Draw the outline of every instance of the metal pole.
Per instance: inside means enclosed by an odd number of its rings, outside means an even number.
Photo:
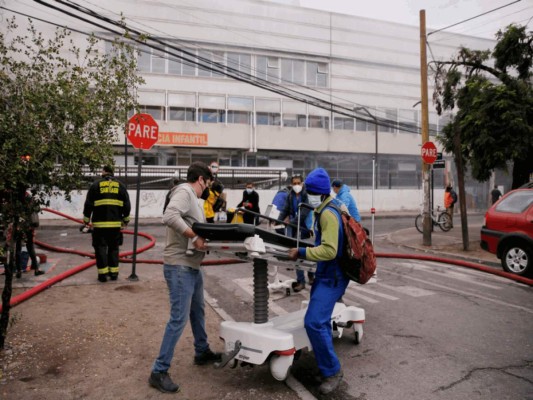
[[[375,164],[376,176],[378,173],[377,169],[378,167],[378,126],[376,117],[374,115],[373,120],[374,118],[375,130]],[[378,182],[377,175],[376,177],[375,184],[375,188],[377,189]]]
[[[428,141],[429,141],[428,110],[428,96],[427,73],[426,33],[426,19],[425,10],[420,10],[420,59],[421,81],[421,98],[422,116],[421,120],[422,136],[422,145]],[[423,162],[422,167],[423,179],[424,201],[423,240],[423,245],[428,246],[432,245],[431,237],[432,221],[430,215],[430,201],[429,172],[429,166]]]
[[[374,201],[375,184],[376,176],[375,165],[376,163],[374,158],[373,161],[373,179],[372,189],[371,210],[371,240],[373,244],[374,242],[374,216],[375,212]]]
[[[138,160],[137,182],[136,191],[136,197],[135,216],[133,246],[132,266],[132,270],[131,274],[128,278],[128,280],[133,281],[138,281],[139,279],[136,273],[136,257],[137,247],[138,229],[140,194],[140,181],[141,177],[142,157],[142,149],[139,149]]]

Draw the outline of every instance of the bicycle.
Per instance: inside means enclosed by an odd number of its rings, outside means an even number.
[[[440,206],[437,206],[437,210],[432,210],[431,215],[432,225],[434,226],[436,225],[440,227],[442,231],[447,232],[452,228],[452,221],[450,215],[444,210],[442,212]],[[423,211],[418,215],[416,216],[415,221],[415,226],[417,230],[421,233],[423,233],[423,227],[424,215]]]

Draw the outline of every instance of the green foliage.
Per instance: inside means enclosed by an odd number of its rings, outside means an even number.
[[[514,167],[527,170],[515,171],[513,187],[519,186],[533,171],[533,162],[523,162],[533,159],[533,94],[531,84],[533,51],[532,44],[533,36],[532,32],[527,33],[524,27],[510,25],[505,32],[498,32],[497,37],[498,41],[493,52],[485,51],[474,51],[463,47],[451,61],[437,63],[435,78],[435,89],[433,97],[438,112],[458,108],[453,119],[443,130],[443,135],[439,138],[448,152],[454,153],[454,135],[459,134],[461,138],[461,157],[469,163],[474,177],[482,182],[488,179],[495,168],[505,169],[509,161],[514,161]],[[494,67],[490,66],[490,56],[494,61]]]
[[[20,196],[9,196],[31,186],[41,204],[50,195],[62,190],[68,197],[71,191],[84,187],[82,165],[88,165],[93,171],[101,168],[102,164],[112,162],[112,144],[115,140],[117,131],[125,125],[128,110],[136,108],[137,104],[131,94],[142,81],[136,74],[136,58],[132,47],[117,38],[112,44],[112,51],[106,53],[102,42],[89,36],[85,50],[77,47],[67,31],[59,28],[51,38],[45,38],[29,20],[27,32],[22,36],[15,36],[16,22],[13,17],[0,34],[0,61],[2,68],[0,76],[0,192],[5,196],[0,212],[17,215],[16,204]],[[29,159],[20,158],[29,154]]]

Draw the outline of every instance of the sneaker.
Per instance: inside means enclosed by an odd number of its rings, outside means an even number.
[[[101,282],[107,282],[107,275],[103,274],[99,274],[98,277],[98,281]]]
[[[315,280],[314,276],[309,276],[308,278],[308,282],[310,286],[312,286]]]
[[[222,353],[215,353],[208,349],[198,356],[194,356],[194,364],[197,365],[204,365],[208,363],[209,362],[221,362],[222,358]]]
[[[334,375],[329,377],[323,378],[322,384],[320,385],[319,390],[321,394],[328,394],[332,392],[338,387],[341,382],[343,377],[343,373],[340,369],[338,373]]]
[[[41,275],[45,273],[45,271],[40,270],[36,269],[34,273],[35,276],[37,276]]]
[[[16,278],[19,279],[21,278],[22,274],[22,273],[20,270],[16,272]]]
[[[305,289],[305,283],[303,282],[295,282],[297,283],[293,283],[292,287],[294,292],[296,293],[301,291],[301,290]]]
[[[167,372],[162,372],[158,373],[156,372],[152,372],[148,381],[151,386],[155,388],[164,393],[173,393],[178,392],[180,388],[179,385],[174,383],[170,377]]]

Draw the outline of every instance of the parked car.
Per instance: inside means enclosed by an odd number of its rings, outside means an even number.
[[[533,189],[516,189],[503,196],[486,212],[484,225],[481,230],[481,247],[485,250],[497,255],[505,271],[524,276],[533,276]]]

